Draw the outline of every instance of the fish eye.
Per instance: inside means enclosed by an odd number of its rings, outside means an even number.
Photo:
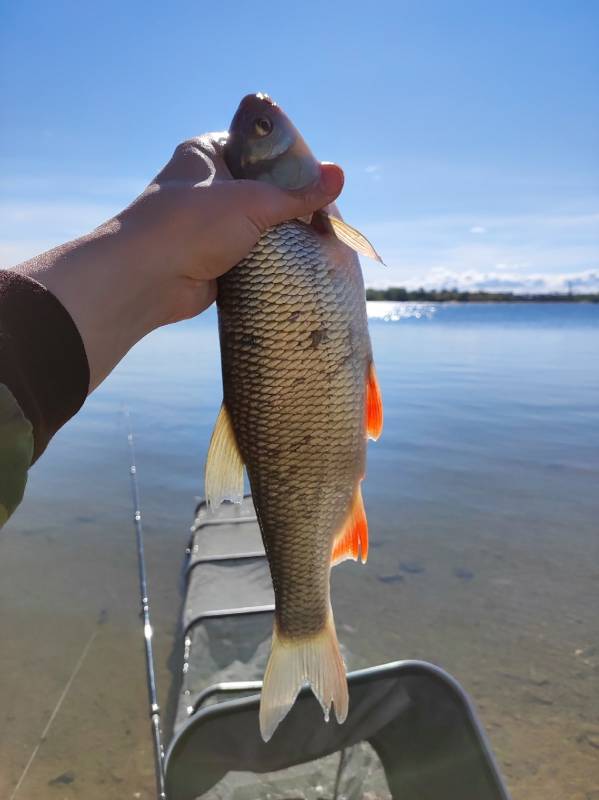
[[[265,136],[269,135],[272,131],[273,127],[273,123],[269,118],[265,117],[259,117],[254,120],[254,129],[255,133],[259,136]]]

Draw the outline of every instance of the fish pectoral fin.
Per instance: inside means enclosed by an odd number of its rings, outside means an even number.
[[[362,563],[366,563],[368,555],[368,525],[361,492],[361,484],[358,483],[354,495],[351,508],[345,523],[334,541],[331,558],[331,566],[335,565],[349,559],[357,561],[360,554]]]
[[[261,735],[265,742],[269,741],[277,727],[292,707],[302,686],[306,683],[310,685],[323,710],[327,723],[332,705],[338,723],[344,722],[348,712],[349,698],[345,666],[340,652],[331,609],[328,618],[324,628],[317,634],[296,639],[284,636],[278,631],[276,621],[274,627],[271,652],[264,678],[261,695],[259,718]]]
[[[214,509],[220,505],[225,499],[237,503],[241,503],[243,499],[243,465],[229,413],[223,401],[210,442],[205,469],[205,497],[209,508]]]
[[[382,432],[383,424],[383,404],[380,389],[373,362],[371,362],[368,370],[366,394],[366,430],[368,438],[375,440],[379,438]]]
[[[373,259],[386,266],[383,260],[374,247],[366,237],[357,230],[342,220],[324,212],[320,212],[325,215],[330,223],[337,238],[359,254]]]

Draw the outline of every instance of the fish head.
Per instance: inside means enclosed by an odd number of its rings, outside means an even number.
[[[260,93],[244,96],[230,125],[228,138],[224,147],[224,157],[233,178],[258,180],[270,183],[287,190],[301,189],[318,180],[320,173],[320,166],[296,128],[278,105],[267,95]]]

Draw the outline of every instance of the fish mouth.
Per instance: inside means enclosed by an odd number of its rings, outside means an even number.
[[[244,97],[240,103],[239,108],[240,109],[247,107],[255,107],[265,102],[274,107],[278,104],[267,94],[262,92],[258,92],[253,94],[249,94]]]
[[[259,91],[258,93],[246,95],[241,101],[236,112],[233,123],[234,124],[236,119],[244,118],[253,114],[259,113],[265,109],[265,105],[271,108],[278,108],[277,103],[268,95]]]

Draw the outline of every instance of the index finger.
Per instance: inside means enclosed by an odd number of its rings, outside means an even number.
[[[154,179],[153,183],[160,184],[179,181],[196,184],[209,184],[214,181],[229,180],[233,179],[223,158],[223,148],[229,132],[224,131],[207,133],[200,136],[191,138],[178,145],[170,160]]]

